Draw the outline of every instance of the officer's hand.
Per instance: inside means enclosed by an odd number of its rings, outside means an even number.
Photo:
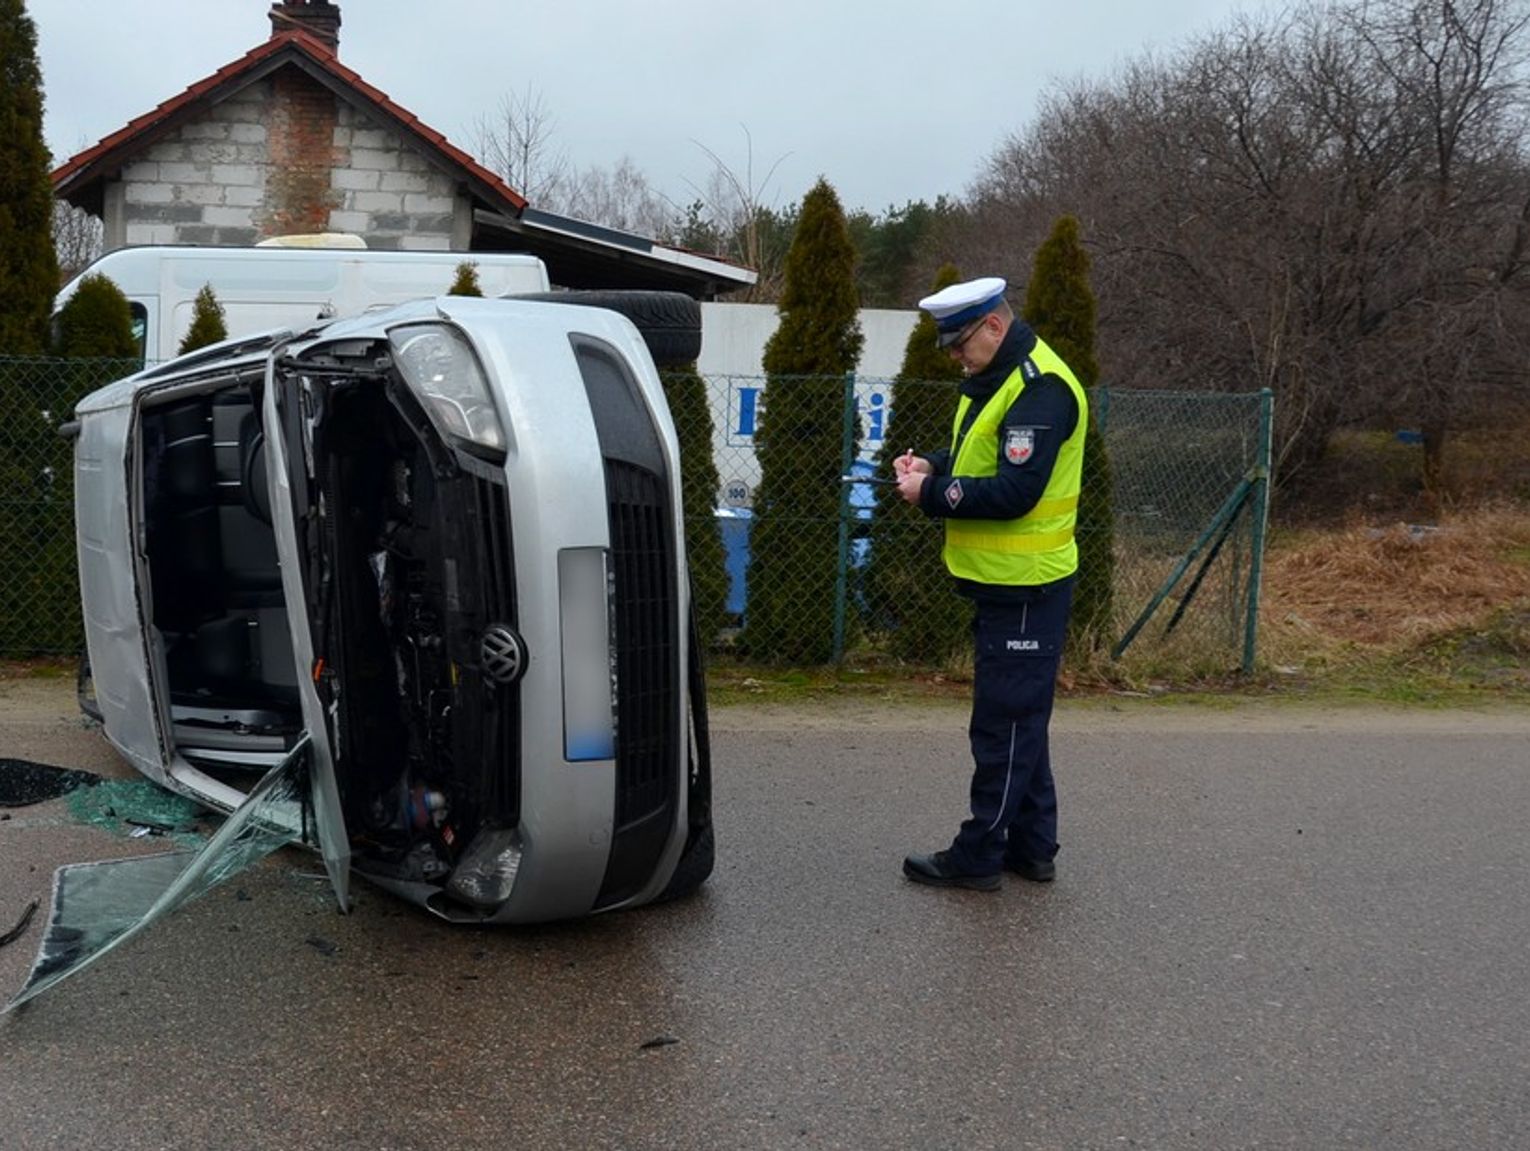
[[[915,474],[924,475],[933,473],[933,467],[928,460],[914,455],[911,448],[902,455],[894,458],[894,468],[896,477],[901,481],[907,474]]]
[[[906,502],[917,505],[920,500],[926,476],[925,472],[909,470],[901,472],[897,479],[897,489],[900,495]]]

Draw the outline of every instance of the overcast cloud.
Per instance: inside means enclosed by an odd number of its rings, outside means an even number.
[[[828,177],[847,207],[877,211],[912,200],[962,193],[1002,136],[1032,119],[1039,94],[1055,77],[1104,76],[1119,62],[1149,49],[1167,50],[1255,5],[1233,0],[1077,0],[1070,4],[783,0],[768,4],[718,0],[464,2],[460,0],[342,0],[341,61],[466,151],[475,152],[477,120],[510,93],[539,92],[553,119],[558,143],[574,165],[609,167],[629,155],[656,188],[682,204],[693,199],[713,167],[697,141],[744,176],[752,136],[755,183],[779,160],[763,198],[777,207],[796,202],[819,175]],[[101,3],[96,0],[30,0],[46,87],[46,140],[60,162],[248,51],[269,36],[268,0],[208,0],[170,5]]]

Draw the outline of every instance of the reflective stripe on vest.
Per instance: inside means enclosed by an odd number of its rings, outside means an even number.
[[[1042,497],[1024,516],[1014,520],[946,519],[943,557],[950,572],[957,577],[984,583],[1030,586],[1052,582],[1074,573],[1078,567],[1075,529],[1088,410],[1086,394],[1068,366],[1039,337],[1027,362],[1018,367],[984,405],[963,437],[961,431],[972,401],[964,395],[959,402],[953,425],[953,474],[958,477],[988,478],[998,473],[1000,422],[1025,388],[1027,380],[1051,373],[1063,380],[1073,394],[1078,408],[1076,427],[1062,445]]]

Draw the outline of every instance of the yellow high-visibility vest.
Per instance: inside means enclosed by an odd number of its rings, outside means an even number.
[[[1088,410],[1086,394],[1071,370],[1053,350],[1038,338],[1027,362],[1016,368],[979,412],[963,439],[960,432],[971,405],[970,397],[960,397],[953,424],[953,474],[957,477],[989,477],[997,474],[1001,421],[1030,380],[1050,372],[1063,380],[1073,394],[1078,407],[1076,427],[1062,445],[1042,497],[1025,515],[1015,520],[946,519],[943,555],[947,568],[956,577],[991,584],[1031,586],[1053,582],[1076,572],[1078,563],[1075,529]]]

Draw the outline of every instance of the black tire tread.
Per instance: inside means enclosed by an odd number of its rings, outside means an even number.
[[[585,289],[526,295],[517,298],[601,308],[617,312],[632,321],[642,336],[656,365],[660,367],[673,367],[692,363],[699,357],[701,342],[701,313],[699,303],[685,293],[648,290]]]
[[[667,886],[655,902],[663,902],[680,898],[695,892],[711,874],[715,863],[715,840],[712,822],[708,822],[692,830],[685,847]]]

